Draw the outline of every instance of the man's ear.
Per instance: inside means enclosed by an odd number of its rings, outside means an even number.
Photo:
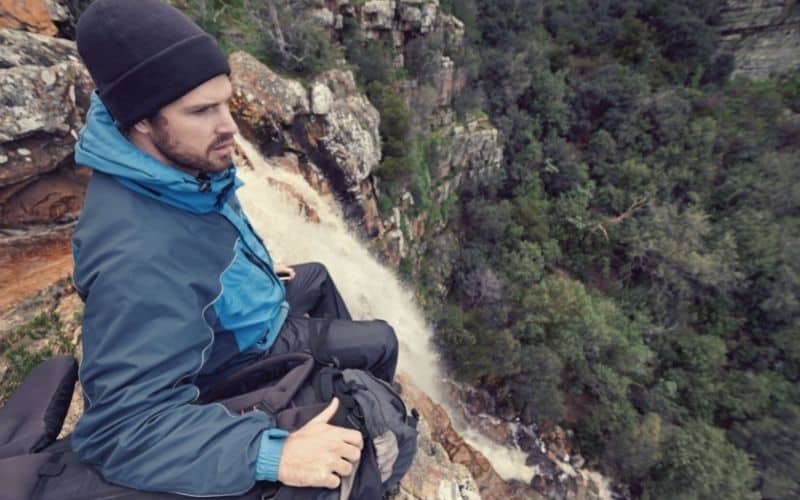
[[[151,121],[147,118],[145,118],[136,123],[131,127],[130,131],[134,131],[137,133],[144,135],[150,135],[152,129],[152,125]]]

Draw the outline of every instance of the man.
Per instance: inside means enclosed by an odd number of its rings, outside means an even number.
[[[95,170],[73,238],[75,262],[74,283],[84,302],[81,377],[86,409],[73,434],[72,447],[83,461],[94,465],[108,481],[133,488],[198,496],[235,495],[248,491],[257,480],[279,481],[290,486],[338,487],[341,477],[351,474],[363,444],[359,432],[327,424],[337,410],[337,400],[313,420],[292,434],[275,427],[272,417],[258,411],[234,416],[222,406],[193,404],[206,389],[261,356],[311,349],[315,344],[306,315],[332,318],[324,345],[342,366],[369,369],[377,376],[391,381],[397,364],[397,341],[392,328],[382,321],[353,321],[324,267],[314,264],[289,267],[274,264],[264,244],[251,227],[235,196],[239,182],[232,161],[233,138],[238,130],[227,106],[232,94],[228,63],[214,40],[181,13],[158,0],[96,0],[82,16],[77,29],[78,50],[97,87],[76,151],[76,161]],[[289,273],[288,286],[279,279],[277,272]]]

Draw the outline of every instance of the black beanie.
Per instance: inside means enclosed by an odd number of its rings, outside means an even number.
[[[159,0],[96,0],[82,15],[77,26],[77,45],[79,53],[95,83],[100,97],[119,126],[124,129],[154,114],[164,106],[179,98],[206,81],[221,74],[230,74],[230,69],[225,56],[212,36],[206,33],[181,12]]]

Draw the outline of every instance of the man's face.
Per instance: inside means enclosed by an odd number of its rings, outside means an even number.
[[[223,171],[231,165],[233,149],[233,136],[239,131],[229,111],[229,101],[232,95],[232,86],[227,75],[220,75],[205,82],[177,100],[162,108],[146,126],[146,135],[150,143],[147,150],[161,161],[179,169],[195,174],[202,172],[214,173]]]

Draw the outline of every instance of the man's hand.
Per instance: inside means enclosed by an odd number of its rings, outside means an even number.
[[[328,407],[298,430],[287,436],[278,469],[278,481],[288,486],[337,488],[340,484],[342,476],[349,476],[353,471],[353,464],[359,459],[363,444],[361,432],[328,424],[335,414],[339,405],[338,399],[334,398]]]
[[[285,265],[281,263],[275,263],[274,268],[275,273],[280,277],[285,279],[290,280],[294,279],[296,273],[292,267]]]

